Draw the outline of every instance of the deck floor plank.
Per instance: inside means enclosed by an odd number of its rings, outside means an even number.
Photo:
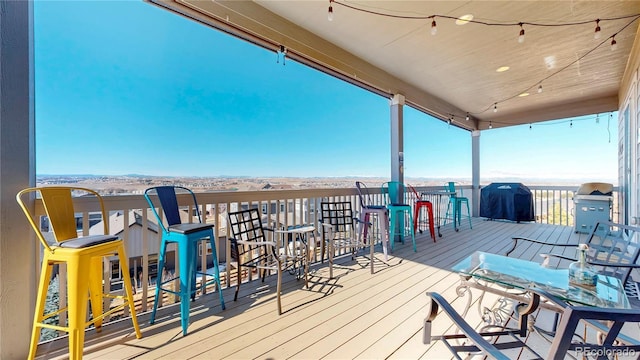
[[[449,223],[440,229],[443,235],[433,242],[427,231],[417,236],[418,251],[414,252],[410,241],[396,244],[388,265],[383,262],[380,247],[376,248],[375,274],[370,274],[368,259],[361,256],[353,260],[349,257],[339,258],[334,271],[334,279],[329,279],[328,263],[313,264],[309,290],[305,288],[304,282],[287,273],[283,278],[282,315],[277,315],[275,300],[275,276],[269,276],[263,284],[259,281],[242,284],[238,301],[233,301],[234,287],[222,290],[228,309],[221,311],[217,293],[210,293],[193,301],[188,335],[182,337],[178,305],[165,306],[159,310],[155,325],[149,325],[149,312],[138,315],[144,338],[136,340],[130,330],[130,321],[108,327],[100,335],[88,331],[84,358],[91,359],[361,359],[430,359],[451,358],[441,341],[426,345],[422,343],[422,327],[427,309],[426,291],[440,292],[461,312],[467,299],[457,297],[458,276],[450,270],[453,265],[477,250],[503,254],[511,248],[513,235],[560,243],[577,243],[586,236],[575,233],[571,227],[532,223],[522,223],[474,218],[472,230],[464,222],[457,233]],[[523,242],[511,256],[540,262],[541,245]],[[39,347],[38,358],[66,358],[66,348],[56,349],[54,343]],[[434,323],[434,332],[450,329],[453,325],[442,315]],[[481,318],[474,305],[466,319],[473,324],[481,324]],[[559,248],[569,257],[576,251]],[[494,301],[489,297],[483,301]]]

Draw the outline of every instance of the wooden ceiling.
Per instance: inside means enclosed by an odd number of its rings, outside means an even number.
[[[407,105],[468,130],[481,130],[618,110],[619,90],[637,33],[640,11],[640,1],[370,1],[263,0],[249,1],[197,0],[146,0],[156,5],[274,51],[286,49],[288,57],[389,98],[396,94],[403,94]],[[454,19],[470,13],[475,21],[458,26]],[[600,19],[601,37],[595,40],[596,19]],[[520,23],[525,31],[524,43],[518,42]],[[431,35],[432,20],[437,22],[437,34]],[[327,20],[330,3],[333,11],[333,21]],[[611,50],[610,44],[614,33],[617,49]],[[509,71],[496,72],[501,66],[509,66]],[[576,26],[567,24],[585,22]],[[556,26],[538,26],[533,23]]]

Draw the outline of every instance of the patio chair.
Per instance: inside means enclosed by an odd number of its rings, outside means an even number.
[[[375,204],[373,196],[367,187],[363,182],[357,181],[355,183],[360,203],[360,210],[358,235],[366,242],[369,237],[369,228],[374,228],[374,223],[372,219],[376,219],[379,230],[380,228],[381,237],[380,241],[383,243],[383,247],[385,251],[385,261],[387,256],[387,246],[389,243],[389,213],[387,208],[385,205]],[[375,239],[370,240],[374,241]]]
[[[468,219],[469,223],[470,229],[472,229],[472,225],[470,212],[469,201],[467,197],[464,197],[459,194],[454,182],[449,182],[445,184],[445,190],[451,193],[449,201],[445,215],[444,220],[443,226],[447,224],[447,220],[452,219],[455,231],[459,231],[459,226],[461,225],[462,217],[462,211],[463,203],[466,207],[467,212],[465,217]]]
[[[68,332],[69,338],[69,355],[71,359],[82,359],[83,347],[86,327],[93,324],[97,332],[101,330],[102,322],[105,317],[129,307],[137,339],[141,338],[132,291],[131,282],[127,268],[128,261],[123,240],[108,233],[109,217],[105,209],[102,197],[95,191],[85,188],[56,186],[54,187],[28,188],[21,191],[15,197],[44,249],[35,309],[28,359],[34,359],[40,337],[40,329],[45,328]],[[84,201],[91,197],[96,198],[100,209],[103,234],[97,235],[79,236],[75,218],[74,199],[71,194],[82,195]],[[63,264],[67,265],[67,307],[50,313],[45,313],[45,307],[49,285],[55,267]],[[103,293],[104,280],[103,258],[116,256],[125,272],[122,274],[125,296]],[[40,229],[40,221],[29,209],[27,197],[32,200],[39,194],[42,201],[56,243],[49,243]],[[122,303],[104,311],[103,306],[103,298],[120,299]],[[67,325],[51,324],[50,319],[66,311]],[[91,304],[91,317],[87,320],[87,302]]]
[[[278,314],[282,314],[281,296],[283,272],[290,270],[297,275],[297,279],[301,278],[300,274],[301,270],[305,279],[305,287],[308,287],[308,270],[309,254],[304,244],[297,243],[293,239],[295,247],[288,245],[286,252],[283,245],[275,235],[274,230],[263,226],[259,209],[249,209],[228,213],[229,220],[231,257],[237,263],[237,282],[234,298],[236,302],[242,281],[243,267],[256,270],[264,281],[269,272],[275,271],[277,276],[276,294]],[[248,274],[251,280],[251,269]]]
[[[589,248],[586,261],[599,273],[619,278],[624,286],[632,306],[640,309],[640,297],[638,272],[633,269],[640,269],[640,264],[637,263],[640,256],[640,227],[636,227],[609,222],[596,223],[585,242]],[[552,248],[556,251],[569,248],[577,248],[579,244],[565,244],[551,243],[523,237],[513,237],[513,246],[505,255],[509,256],[521,243],[535,244],[540,246],[541,251]],[[554,253],[544,253],[539,253],[544,259],[543,266],[551,266],[551,259],[555,258],[566,263],[576,261],[575,257]]]
[[[429,228],[430,234],[434,242],[436,242],[435,233],[434,218],[433,205],[431,201],[426,200],[422,200],[421,196],[418,192],[412,185],[408,184],[409,189],[411,190],[415,197],[413,222],[414,232],[419,231],[421,234],[423,230],[418,226],[424,221],[421,221],[421,216],[423,207],[426,211],[427,215],[427,220]]]
[[[484,355],[496,359],[507,360],[519,355],[526,356],[525,350],[537,359],[556,360],[565,359],[565,356],[578,357],[596,353],[598,359],[608,359],[607,354],[638,354],[640,350],[640,338],[636,329],[625,334],[621,330],[625,324],[630,324],[632,329],[640,324],[640,309],[603,308],[584,306],[571,306],[552,295],[541,290],[534,290],[534,297],[543,297],[563,309],[557,330],[550,346],[544,346],[539,350],[533,348],[534,342],[527,344],[528,338],[519,336],[521,329],[500,327],[478,331],[472,326],[438,293],[426,292],[430,299],[423,329],[423,344],[429,344],[435,340],[443,341],[456,358],[461,359],[460,354]],[[440,335],[432,335],[433,322],[441,309],[460,331],[455,333]],[[599,338],[593,336],[585,338],[576,336],[578,324],[596,324],[597,330],[605,334]],[[548,348],[546,356],[538,354]]]
[[[353,216],[351,202],[344,201],[328,202],[321,202],[321,216],[320,220],[322,225],[322,239],[328,249],[329,264],[330,272],[330,278],[333,278],[333,270],[334,260],[336,253],[340,256],[348,254],[354,259],[359,251],[368,245],[370,248],[370,261],[371,273],[374,274],[374,267],[373,258],[375,242],[371,240],[367,242],[365,238],[358,235],[355,231],[355,223],[360,221]],[[386,244],[383,242],[383,248],[386,256]]]
[[[390,215],[390,227],[391,249],[393,250],[396,235],[400,236],[402,242],[404,243],[404,237],[408,231],[412,240],[414,252],[417,251],[413,223],[413,217],[411,205],[404,203],[404,195],[406,192],[405,186],[403,183],[396,181],[391,181],[382,184],[382,193],[386,194],[387,204],[386,205]]]
[[[186,335],[189,323],[190,299],[194,299],[197,290],[196,277],[199,273],[204,279],[200,287],[204,293],[208,285],[215,284],[219,296],[221,308],[225,309],[224,299],[220,282],[220,275],[215,241],[213,229],[214,224],[208,223],[202,223],[199,207],[194,193],[190,189],[179,186],[158,186],[146,189],[144,195],[155,217],[162,232],[158,262],[158,278],[156,287],[154,304],[149,323],[154,323],[161,292],[167,292],[179,296],[180,300],[181,323],[184,336]],[[166,264],[166,252],[168,244],[177,244],[179,289],[169,288],[167,284],[174,284],[177,277],[162,278]],[[208,239],[211,247],[213,266],[213,274],[209,274],[204,271],[196,272],[198,247],[203,239]],[[183,199],[187,205],[186,212],[180,209],[179,198]],[[157,209],[161,209],[167,224],[163,220]],[[212,281],[205,281],[207,276],[212,276]],[[192,212],[196,215],[191,216]]]

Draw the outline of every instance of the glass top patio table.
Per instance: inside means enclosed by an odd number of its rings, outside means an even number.
[[[568,269],[555,269],[543,267],[538,263],[530,261],[482,252],[476,252],[451,268],[462,276],[471,277],[477,280],[483,280],[509,288],[526,290],[537,288],[544,290],[570,303],[592,306],[615,308],[631,308],[622,284],[618,278],[598,274],[598,284],[594,290],[568,284]]]

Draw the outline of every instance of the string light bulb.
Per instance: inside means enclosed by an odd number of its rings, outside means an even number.
[[[470,117],[468,111],[466,114],[465,120],[468,121],[469,121]]]
[[[594,33],[594,39],[596,39],[596,40],[601,38],[601,27],[599,25],[600,19],[597,19],[596,22],[596,27]]]
[[[599,124],[599,114],[596,114],[596,118],[595,121],[596,119],[596,124]]]
[[[283,64],[283,66],[286,65],[286,62],[287,48],[281,44],[280,49],[278,52],[278,56],[277,63],[279,63],[279,58],[280,54],[282,54]]]
[[[532,125],[530,122],[529,126],[529,130],[532,130]]]
[[[497,103],[494,103],[493,113],[494,111],[494,113],[497,112]]]
[[[489,129],[492,129],[492,122],[490,121],[489,125]]]
[[[573,126],[573,123],[571,119],[570,121],[570,128],[574,127]]]
[[[542,27],[559,26],[568,27],[588,25],[589,22],[594,21],[595,25],[593,36],[597,39],[602,37],[602,30],[599,24],[600,21],[631,19],[629,23],[619,31],[623,30],[638,20],[638,14],[631,14],[612,18],[583,20],[579,21],[556,23],[552,24],[536,22],[517,22],[464,20],[464,23],[472,22],[490,26],[508,26],[512,27],[519,26],[518,42],[522,44],[525,40],[525,34],[524,23],[531,27]],[[411,15],[398,15],[391,13],[385,13],[362,8],[352,4],[347,6],[354,10],[375,15],[393,18],[397,18],[421,20],[423,22],[428,22],[428,19],[432,19],[430,31],[432,35],[437,35],[437,17],[441,17],[447,19],[459,19],[445,14],[433,14],[426,16],[421,14]],[[570,65],[576,64],[586,56],[602,45],[602,42],[598,42],[598,45],[593,49],[580,56],[566,66],[550,75],[546,79],[566,69],[570,69]],[[611,39],[610,43],[612,52],[617,49],[616,33],[608,37]],[[335,0],[329,0],[328,15],[330,22],[333,17],[333,10],[332,5]],[[542,84],[538,84],[538,93],[542,93]],[[494,112],[497,112],[497,105],[494,103]],[[547,64],[548,68],[552,68],[554,64]],[[518,95],[502,100],[505,101]],[[342,3],[337,3],[346,6]]]

